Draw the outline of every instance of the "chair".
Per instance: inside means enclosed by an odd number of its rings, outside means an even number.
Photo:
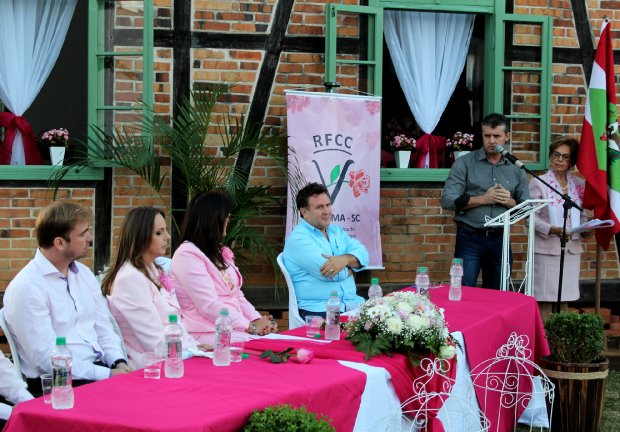
[[[0,327],[3,331],[5,335],[10,348],[12,361],[15,367],[14,369],[18,375],[20,379],[23,379],[19,358],[16,347],[15,342],[9,330],[7,323],[5,319],[4,308],[0,308]]]
[[[529,359],[532,354],[528,347],[529,339],[526,335],[518,335],[513,332],[506,343],[498,349],[496,357],[483,361],[471,370],[471,376],[474,387],[483,390],[484,397],[479,397],[482,410],[488,417],[492,415],[499,431],[501,424],[509,424],[516,428],[517,422],[527,424],[529,431],[536,430],[543,431],[551,428],[552,414],[547,412],[547,406],[552,406],[554,398],[554,385],[539,366]],[[491,400],[499,400],[499,411],[492,410]],[[524,409],[523,415],[518,418],[518,411]]]
[[[420,369],[426,373],[413,381],[414,395],[401,404],[403,416],[400,430],[412,432],[427,432],[433,430],[435,418],[442,422],[443,429],[447,432],[487,432],[490,427],[490,422],[478,408],[476,404],[467,399],[452,392],[457,382],[448,375],[450,368],[450,363],[442,359],[423,358],[420,363]]]
[[[289,274],[283,262],[283,253],[280,253],[277,257],[277,262],[284,277],[288,288],[289,300],[289,329],[293,329],[305,325],[305,321],[301,317],[299,314],[298,306],[295,292],[293,284]]]

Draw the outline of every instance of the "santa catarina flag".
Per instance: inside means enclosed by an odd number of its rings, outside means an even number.
[[[606,19],[602,27],[586,101],[585,115],[582,131],[577,166],[586,181],[583,206],[594,211],[594,217],[602,220],[610,219],[616,222],[614,226],[595,230],[597,242],[606,250],[609,246],[610,240],[616,232],[620,231],[620,156],[615,84],[614,71],[614,62],[610,23]]]

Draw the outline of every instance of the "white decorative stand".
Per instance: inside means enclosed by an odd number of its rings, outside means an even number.
[[[51,146],[53,147],[49,147],[50,153],[51,164],[54,166],[62,166],[64,161],[65,153],[66,148],[63,146]]]
[[[534,247],[534,232],[535,212],[549,204],[552,201],[548,199],[530,199],[523,202],[485,223],[484,227],[503,227],[502,267],[501,272],[501,290],[505,291],[509,290],[509,285],[512,291],[520,292],[532,296],[533,261]],[[527,259],[525,269],[525,277],[520,286],[516,290],[512,284],[510,270],[509,254],[510,248],[510,226],[523,219],[529,216],[528,239]]]
[[[396,164],[397,168],[408,168],[411,156],[411,152],[410,150],[406,151],[400,150],[402,151],[397,151],[395,152],[395,156]]]
[[[453,154],[454,154],[454,158],[457,159],[465,155],[470,153],[470,151],[454,151]]]

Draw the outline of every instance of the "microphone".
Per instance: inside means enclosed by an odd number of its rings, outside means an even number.
[[[499,144],[495,146],[496,153],[500,153],[501,154],[508,160],[513,163],[513,164],[519,168],[523,168],[524,167],[524,163],[507,151],[502,145]]]

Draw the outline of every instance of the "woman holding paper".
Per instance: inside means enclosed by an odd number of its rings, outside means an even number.
[[[563,223],[563,198],[535,178],[531,178],[529,185],[531,199],[551,199],[552,203],[536,212],[535,227],[534,278],[533,293],[538,301],[543,319],[551,313],[553,303],[557,302],[561,248],[560,241]],[[574,138],[562,136],[554,140],[549,147],[550,170],[541,177],[556,189],[564,194],[568,194],[577,204],[582,205],[584,190],[584,180],[570,173],[570,168],[576,164],[579,142]],[[572,234],[570,231],[586,221],[586,216],[578,210],[573,208],[569,211],[566,223],[566,233],[569,240],[566,246],[562,294],[562,309],[567,308],[567,302],[579,299],[579,279],[581,254],[583,250],[579,234]]]

